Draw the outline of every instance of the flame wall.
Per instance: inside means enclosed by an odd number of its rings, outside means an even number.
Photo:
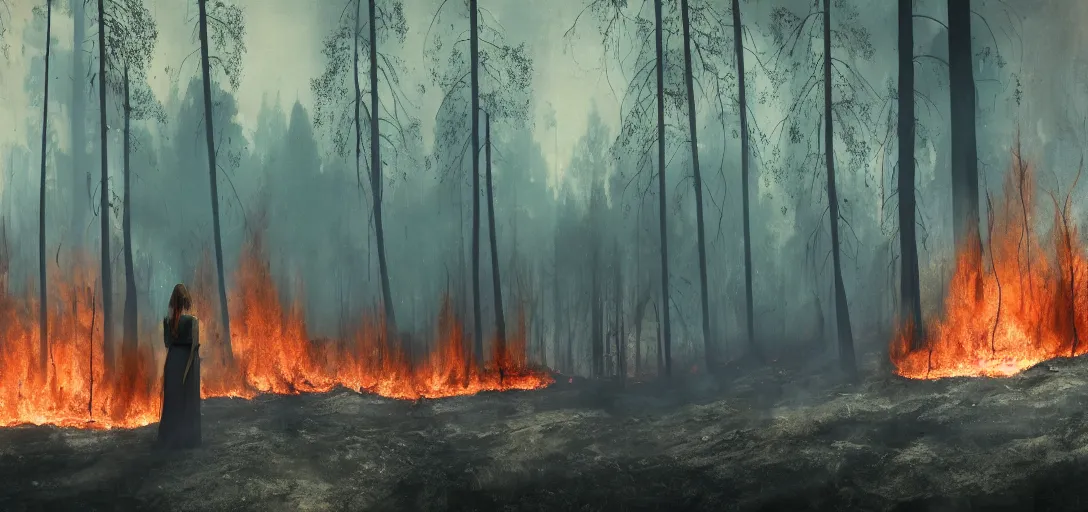
[[[527,367],[522,322],[503,353],[496,352],[483,369],[471,363],[461,324],[455,319],[448,301],[444,301],[432,343],[424,354],[410,357],[412,347],[395,339],[385,339],[379,314],[363,320],[349,340],[313,342],[308,338],[302,309],[297,303],[285,308],[281,303],[258,237],[246,244],[230,298],[232,351],[228,354],[220,340],[221,327],[215,320],[218,316],[213,271],[207,260],[199,267],[191,287],[195,313],[201,321],[202,395],[206,397],[226,396],[247,398],[263,393],[323,392],[341,386],[397,398],[440,397],[494,390],[542,388],[553,381],[547,373]],[[99,288],[91,265],[81,262],[62,280],[52,278],[50,289],[48,365],[43,373],[39,364],[37,300],[0,294],[0,426],[26,423],[101,428],[142,426],[157,421],[161,402],[161,371],[165,355],[160,322],[153,322],[154,330],[145,329],[137,353],[122,353],[108,366],[104,358]]]

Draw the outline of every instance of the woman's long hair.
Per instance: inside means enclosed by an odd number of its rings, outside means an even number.
[[[176,336],[179,323],[182,313],[190,310],[192,306],[191,298],[187,289],[183,284],[179,283],[173,289],[168,305],[170,317],[172,334]]]

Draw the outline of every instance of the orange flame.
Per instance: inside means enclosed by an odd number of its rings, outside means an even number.
[[[997,203],[988,197],[987,248],[969,244],[958,252],[955,268],[944,303],[944,318],[929,320],[921,350],[911,350],[912,326],[902,326],[890,345],[890,356],[898,375],[916,379],[932,379],[960,376],[1010,376],[1045,360],[1082,354],[1087,350],[1083,339],[1088,333],[1088,260],[1083,249],[1076,242],[1078,233],[1069,218],[1070,196],[1061,199],[1050,193],[1056,212],[1051,231],[1043,236],[1035,232],[1032,217],[1035,189],[1033,168],[1014,156],[1014,164],[1006,176],[1002,198]],[[1045,251],[1040,239],[1051,243],[1051,251]]]
[[[523,318],[504,351],[497,351],[482,369],[470,358],[462,329],[448,300],[444,301],[433,342],[426,356],[413,358],[399,339],[386,340],[381,322],[366,318],[351,338],[338,342],[309,340],[301,306],[296,303],[286,310],[281,304],[258,236],[245,245],[231,296],[232,350],[229,356],[219,343],[218,304],[207,297],[215,297],[211,268],[207,259],[200,267],[192,287],[195,313],[201,320],[202,364],[201,396],[252,398],[261,393],[291,394],[328,391],[338,386],[400,399],[429,398],[474,394],[482,391],[544,388],[554,381],[547,372],[529,367],[525,355]],[[88,428],[133,428],[157,422],[161,405],[161,373],[165,355],[160,332],[146,334],[136,353],[121,353],[113,367],[107,367],[102,344],[101,307],[94,298],[98,285],[91,272],[79,269],[62,282],[52,279],[46,371],[40,369],[36,298],[14,299],[0,290],[0,425],[43,424]],[[94,268],[82,262],[73,268]]]

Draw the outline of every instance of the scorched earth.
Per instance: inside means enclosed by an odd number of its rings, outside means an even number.
[[[1084,419],[1088,398],[1088,363],[1080,359],[1055,360],[1006,379],[970,378],[918,381],[892,376],[877,354],[865,358],[865,382],[851,387],[828,379],[836,363],[770,367],[745,373],[731,368],[726,379],[686,376],[669,386],[634,383],[625,388],[559,376],[550,388],[411,402],[340,390],[322,394],[284,396],[263,395],[251,400],[217,398],[204,401],[205,447],[169,458],[151,448],[155,425],[132,430],[100,430],[29,426],[0,429],[0,510],[670,510],[1081,510],[1088,501],[1088,430]]]

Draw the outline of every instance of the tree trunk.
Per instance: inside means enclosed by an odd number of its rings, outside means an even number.
[[[664,347],[665,376],[671,376],[671,342],[669,272],[668,263],[667,213],[666,204],[665,159],[664,85],[662,19],[662,0],[654,0],[655,8],[655,25],[657,88],[658,179],[659,207],[659,231],[660,235],[662,316],[662,343]]]
[[[224,348],[224,353],[228,361],[232,361],[230,321],[227,298],[219,213],[216,154],[215,153],[212,111],[211,84],[206,6],[207,0],[198,0],[199,12],[199,32],[204,101],[205,132],[208,157],[214,243],[217,268],[220,309],[224,337],[222,341]]]
[[[485,112],[485,140],[486,164],[485,168],[486,188],[488,207],[488,224],[490,244],[494,306],[496,318],[497,340],[496,354],[500,361],[504,361],[506,354],[506,325],[504,317],[496,232],[492,175],[491,157],[490,114]],[[502,379],[501,366],[500,367],[500,380]]]
[[[627,375],[627,360],[626,356],[627,352],[626,339],[626,327],[623,320],[623,310],[622,305],[618,308],[620,316],[618,321],[619,327],[618,343],[619,373],[621,384],[625,386]]]
[[[535,284],[531,293],[535,296],[533,302],[532,326],[536,341],[536,356],[540,365],[544,367],[548,367],[548,363],[545,334],[544,307],[544,276],[543,265],[538,264],[536,271]]]
[[[948,17],[949,77],[951,133],[951,159],[954,223],[953,230],[956,249],[963,250],[966,243],[980,244],[979,196],[976,136],[976,103],[973,67],[971,19],[972,13],[970,0],[948,0],[947,7]],[[978,251],[978,265],[981,266],[981,251]]]
[[[601,326],[602,354],[601,363],[602,369],[601,376],[605,378],[610,378],[614,376],[614,373],[608,373],[614,371],[611,361],[614,356],[612,340],[614,335],[615,321],[614,315],[610,315],[610,311],[607,310],[606,303],[608,295],[602,290],[601,301]]]
[[[102,312],[104,363],[107,370],[112,368],[114,356],[113,346],[112,285],[110,258],[110,209],[108,175],[108,138],[105,73],[106,67],[104,8],[105,0],[98,0],[98,25],[99,58],[98,81],[99,90],[101,154],[100,169],[100,226],[101,268]]]
[[[614,299],[613,326],[613,331],[615,339],[614,352],[616,358],[615,371],[621,381],[625,378],[623,351],[622,320],[622,278],[618,241],[614,241],[613,258],[613,295]]]
[[[72,151],[71,187],[71,214],[69,220],[69,242],[73,249],[82,245],[85,227],[86,215],[90,208],[89,201],[90,175],[84,168],[86,164],[86,122],[85,118],[86,96],[85,82],[86,74],[83,50],[83,45],[86,34],[85,0],[70,0],[70,6],[73,22],[73,43],[71,69],[73,83],[69,122]]]
[[[553,368],[554,360],[549,360],[547,342],[545,316],[546,303],[544,282],[545,280],[545,270],[542,262],[538,268],[538,273],[536,293],[537,294],[536,307],[538,321],[536,324],[538,331],[538,341],[539,361],[540,365],[546,368]]]
[[[131,357],[135,354],[138,342],[137,294],[133,260],[131,212],[131,179],[130,162],[131,140],[130,121],[132,107],[130,97],[129,68],[126,62],[124,68],[124,100],[123,113],[124,117],[123,136],[123,214],[122,223],[126,287],[123,317],[123,329],[122,354],[126,357]]]
[[[757,358],[762,359],[761,352],[756,342],[754,320],[752,252],[750,213],[750,200],[751,190],[749,182],[750,162],[750,137],[748,125],[743,38],[739,0],[732,0],[732,11],[734,31],[734,49],[737,68],[739,113],[740,121],[742,212],[745,276],[746,323],[749,349]]]
[[[634,376],[637,380],[641,372],[642,351],[641,350],[641,337],[643,325],[642,324],[648,299],[648,295],[638,299],[634,312],[635,346],[634,364],[635,363]]]
[[[590,338],[591,342],[592,376],[599,379],[603,373],[603,342],[601,335],[603,324],[601,305],[599,250],[595,242],[592,255],[591,276],[591,334]]]
[[[897,190],[899,201],[899,225],[901,260],[901,303],[905,313],[902,318],[910,324],[913,349],[920,349],[923,328],[921,312],[919,263],[916,236],[915,163],[914,159],[915,147],[914,59],[913,8],[912,0],[898,0],[899,71],[898,126],[899,148],[899,168]]]
[[[700,278],[700,290],[704,355],[707,368],[712,371],[715,366],[715,355],[711,338],[708,293],[704,219],[702,195],[702,184],[699,157],[695,100],[694,95],[691,47],[689,0],[681,0],[684,48],[685,82],[687,100],[693,179],[695,198],[697,233],[697,242]]]
[[[553,237],[554,258],[552,271],[553,271],[553,346],[554,355],[553,359],[557,369],[561,367],[563,371],[567,370],[564,364],[562,367],[560,361],[563,361],[560,350],[560,343],[561,335],[564,331],[563,324],[563,317],[561,305],[560,278],[560,246],[558,233],[559,229],[558,214],[555,219],[557,220]]]
[[[461,299],[459,303],[459,312],[460,318],[464,318],[470,332],[474,332],[479,327],[469,322],[475,319],[469,318],[467,309],[469,301],[468,286],[468,281],[465,277],[467,264],[465,257],[464,214],[464,193],[463,180],[457,179],[458,214],[458,235],[458,283]],[[464,355],[465,367],[469,368],[478,361],[475,356],[475,345],[464,347]],[[466,389],[469,383],[469,374],[466,370],[463,384]]]
[[[7,232],[7,219],[5,215],[0,215],[0,290],[8,290],[8,275],[10,267],[10,253]],[[0,365],[0,369],[2,369],[3,365]]]
[[[573,358],[573,347],[574,327],[576,322],[571,319],[565,322],[567,329],[565,344],[566,351],[565,360],[565,364],[572,376],[577,373]],[[567,307],[567,313],[569,313],[572,305],[569,300],[566,305]]]
[[[457,265],[459,269],[457,275],[460,298],[458,309],[460,317],[465,319],[466,324],[471,332],[476,326],[468,324],[472,319],[468,318],[466,309],[469,303],[468,284],[468,280],[465,278],[467,263],[465,259],[464,220],[464,205],[463,180],[457,179],[458,230],[458,258]],[[466,357],[470,359],[474,358],[474,346],[470,346],[466,352]]]
[[[825,155],[827,170],[827,194],[829,203],[830,225],[832,244],[832,253],[839,355],[843,370],[851,380],[857,380],[857,370],[847,300],[841,271],[839,229],[839,211],[835,175],[832,105],[833,107],[831,59],[831,0],[823,0],[824,18],[823,22],[824,78],[824,119]]]
[[[478,67],[479,63],[478,40],[478,11],[477,0],[469,0],[470,20],[470,65],[471,113],[472,187],[472,260],[474,339],[474,352],[477,363],[482,366],[484,355],[482,332],[482,320],[480,290],[480,207],[479,154],[480,147],[479,134],[479,86]]]
[[[48,115],[49,98],[51,39],[51,16],[52,0],[46,0],[46,33],[43,112],[42,117],[40,175],[39,207],[39,363],[42,377],[46,377],[48,366],[48,303],[46,240],[46,186]]]
[[[640,297],[635,309],[635,378],[637,379],[641,372],[641,345],[642,322],[646,305],[650,295],[646,291],[646,295]],[[636,292],[641,295],[644,293],[642,288],[641,245],[641,221],[642,219],[641,214],[636,214],[635,249],[635,268]]]
[[[663,357],[663,341],[661,317],[657,303],[655,301],[654,306],[655,320],[657,327],[656,338],[656,352],[657,374],[659,376],[665,372],[665,363]]]
[[[382,211],[383,190],[382,163],[380,150],[379,121],[378,76],[376,22],[376,0],[369,0],[370,78],[371,110],[370,128],[371,144],[371,186],[373,197],[372,203],[375,226],[375,233],[383,300],[383,312],[388,332],[394,333],[398,332],[391,293],[386,255]],[[358,14],[355,22],[358,24]]]
[[[359,42],[361,35],[360,31],[361,21],[361,0],[355,0],[355,10],[353,38],[353,57],[354,113],[355,148],[355,162],[357,181],[359,188],[362,189],[361,164],[361,113],[362,99],[361,94],[359,61],[360,57],[359,50]],[[368,260],[367,265],[367,273],[369,274],[370,268]]]

